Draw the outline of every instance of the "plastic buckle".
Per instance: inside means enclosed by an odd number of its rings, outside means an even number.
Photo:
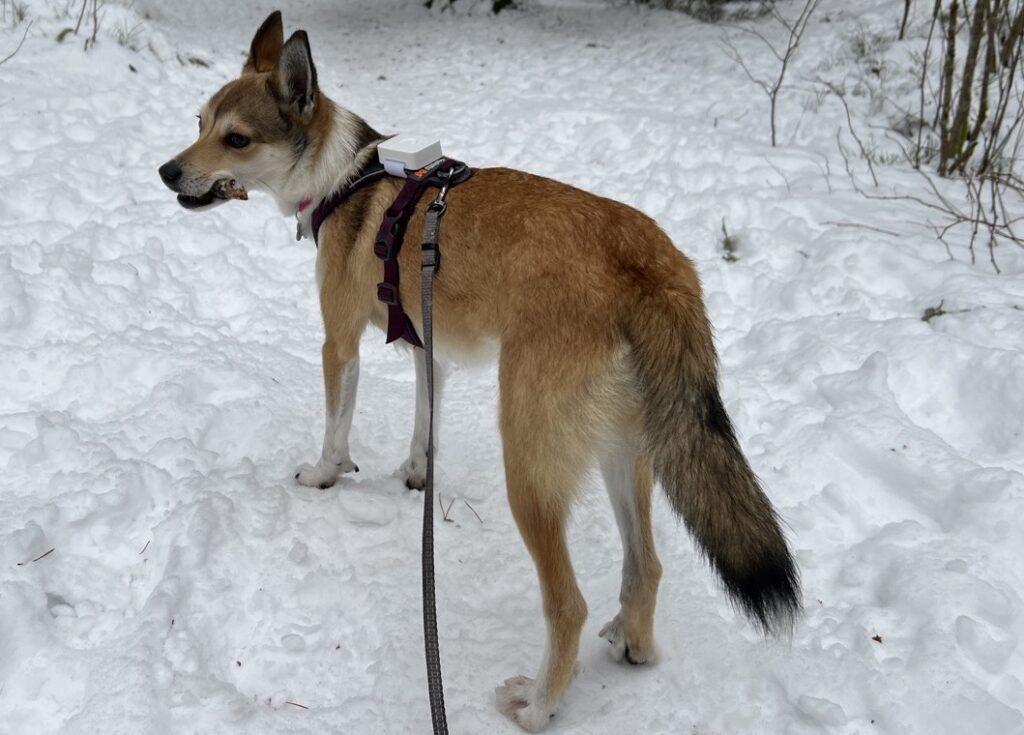
[[[397,287],[392,284],[385,282],[380,282],[377,286],[377,296],[378,300],[389,306],[399,305],[399,292]]]
[[[373,250],[375,255],[382,260],[394,260],[399,253],[399,249],[397,241],[393,240],[389,242],[379,240],[375,242]]]

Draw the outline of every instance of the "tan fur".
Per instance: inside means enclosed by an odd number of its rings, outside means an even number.
[[[743,457],[718,393],[716,356],[695,268],[651,219],[630,207],[546,178],[502,168],[488,168],[450,191],[441,236],[442,262],[434,287],[434,337],[440,353],[456,356],[499,352],[500,422],[508,497],[513,516],[536,566],[548,630],[547,655],[536,681],[516,676],[496,690],[499,708],[531,732],[546,726],[572,677],[587,609],[577,584],[566,543],[565,524],[585,470],[600,463],[625,549],[619,614],[602,631],[618,656],[639,664],[655,659],[653,620],[661,569],[651,527],[651,493],[656,478],[736,600],[766,630],[784,626],[799,606],[796,570],[770,504]],[[259,28],[241,77],[218,91],[203,110],[200,140],[175,159],[186,173],[180,180],[164,179],[177,192],[200,197],[220,175],[257,182],[274,194],[284,211],[295,213],[302,198],[320,197],[353,176],[375,151],[376,133],[360,119],[327,100],[318,89],[306,34],[298,31],[282,47],[281,16],[275,13]],[[375,298],[383,267],[371,250],[377,227],[403,182],[389,177],[357,191],[321,226],[317,264],[325,339],[322,355],[329,429],[322,460],[295,476],[303,483],[328,487],[340,472],[354,469],[347,445],[361,336],[369,324],[385,329],[387,308]],[[401,301],[421,334],[419,235],[429,194],[412,215],[401,259]],[[253,139],[245,150],[230,150],[224,139],[233,132]],[[330,442],[331,425],[343,432]]]
[[[269,72],[275,69],[280,58],[284,43],[282,18],[279,10],[271,13],[257,31],[250,46],[250,53],[243,67],[243,74],[257,72]]]

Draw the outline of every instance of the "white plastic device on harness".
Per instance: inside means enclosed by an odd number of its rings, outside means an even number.
[[[416,171],[443,157],[440,141],[427,136],[410,134],[398,135],[378,144],[378,157],[386,172],[390,175],[402,178],[406,178],[406,171]]]

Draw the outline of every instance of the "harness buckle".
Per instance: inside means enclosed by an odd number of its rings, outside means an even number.
[[[373,249],[375,256],[382,260],[394,260],[397,256],[399,252],[399,247],[396,240],[387,241],[379,240],[375,242]]]
[[[399,305],[399,292],[397,287],[391,283],[381,282],[377,286],[377,296],[378,300],[389,306]]]

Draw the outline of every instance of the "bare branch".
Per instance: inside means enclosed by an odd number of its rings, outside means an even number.
[[[14,50],[0,61],[0,65],[2,65],[14,57],[20,50],[26,39],[28,33],[34,22],[34,20],[28,23],[18,44]]]
[[[762,78],[753,73],[732,40],[724,35],[722,41],[726,48],[727,55],[740,66],[748,78],[760,88],[769,99],[770,111],[769,117],[772,147],[777,146],[777,117],[778,97],[784,85],[789,65],[799,46],[811,16],[821,0],[806,0],[795,21],[789,22],[774,5],[770,10],[770,16],[788,32],[785,49],[781,50],[770,40],[758,30],[746,26],[736,25],[730,26],[759,40],[779,62],[778,70],[774,77]]]
[[[855,228],[868,230],[896,237],[901,237],[900,233],[874,226],[860,223],[840,221],[825,221],[821,224],[842,227]]]
[[[848,103],[847,103],[845,90],[825,80],[818,80],[823,84],[839,99],[843,106],[847,121],[849,131],[859,148],[862,156],[866,162],[876,189],[879,185],[878,180],[871,157],[860,137],[856,133]]]
[[[903,40],[905,37],[906,28],[911,8],[912,0],[904,0],[904,10],[898,36],[898,40]]]

